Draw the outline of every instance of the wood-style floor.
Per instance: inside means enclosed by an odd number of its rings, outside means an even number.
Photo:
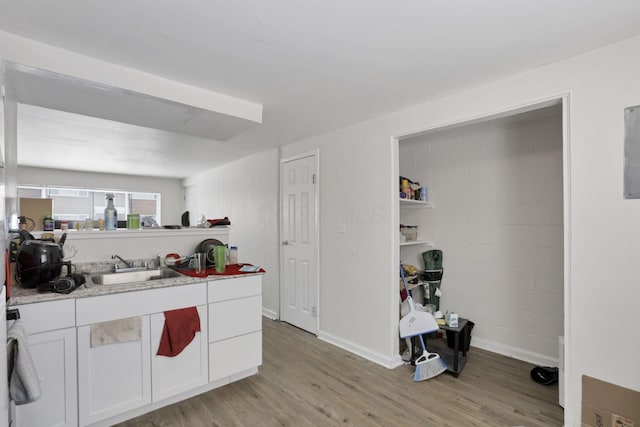
[[[533,382],[528,375],[533,365],[471,347],[468,362],[457,379],[446,373],[430,380],[415,383],[412,378],[414,367],[404,366],[390,370],[326,343],[307,333],[285,323],[264,319],[263,324],[263,362],[259,374],[123,423],[121,427],[144,426],[183,426],[187,427],[232,426],[331,426],[335,425],[372,426],[562,426],[563,410],[558,404],[558,385],[544,386]]]

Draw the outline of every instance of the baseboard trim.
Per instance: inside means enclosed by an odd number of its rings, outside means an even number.
[[[503,355],[527,362],[539,366],[559,366],[559,359],[551,357],[545,355],[498,343],[489,340],[479,339],[476,337],[472,337],[471,346]]]
[[[263,307],[262,310],[262,315],[272,320],[278,320],[278,314],[277,312]]]
[[[357,344],[347,341],[328,333],[319,330],[317,337],[326,342],[362,357],[370,361],[389,369],[392,369],[402,365],[403,363],[399,354],[392,357],[387,357],[378,353],[370,351],[370,350]]]

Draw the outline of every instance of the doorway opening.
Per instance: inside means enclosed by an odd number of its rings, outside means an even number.
[[[443,251],[445,273],[441,285],[441,311],[453,311],[475,323],[471,345],[539,365],[560,367],[559,404],[564,402],[564,376],[569,367],[570,333],[570,203],[568,109],[568,96],[563,96],[495,114],[462,121],[401,136],[393,141],[396,158],[395,182],[399,176],[412,178],[427,189],[431,209],[394,208],[394,237],[398,235],[399,224],[417,226],[417,240],[426,242]],[[399,237],[395,237],[393,283],[397,282],[399,261],[423,268],[421,254],[431,247],[401,244]],[[394,304],[398,302],[397,290],[394,286]],[[393,349],[399,349],[399,343],[395,336]],[[397,201],[398,195],[394,188],[393,200]],[[562,358],[568,366],[559,366]],[[563,349],[558,342],[567,343]]]

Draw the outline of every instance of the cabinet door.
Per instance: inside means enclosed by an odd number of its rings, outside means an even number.
[[[8,385],[7,356],[7,352],[0,352],[0,427],[6,427],[8,424],[10,415],[9,408]],[[0,313],[4,313],[6,309],[6,289],[4,286],[0,286]],[[5,324],[0,329],[0,342],[7,342],[7,332],[8,322],[2,322]]]
[[[158,356],[157,351],[164,326],[164,313],[151,314],[151,344],[152,398],[154,402],[176,395],[207,383],[208,379],[208,358],[207,328],[208,324],[206,304],[197,307],[200,318],[201,332],[197,332],[193,340],[181,353],[174,357]]]
[[[77,426],[77,396],[76,353],[76,339],[75,328],[59,330],[30,335],[28,339],[30,351],[39,378],[42,393],[40,399],[31,403],[15,407],[15,423],[17,427],[44,426]]]
[[[92,348],[90,342],[90,325],[78,327],[78,372],[80,425],[90,424],[147,404],[151,402],[150,351],[150,337],[149,316],[142,316],[141,341],[108,344]]]

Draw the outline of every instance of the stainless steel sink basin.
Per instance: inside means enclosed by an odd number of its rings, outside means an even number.
[[[102,273],[87,275],[87,284],[104,285],[113,285],[164,279],[179,277],[184,277],[180,273],[168,268],[161,268],[163,269],[144,270],[121,272]]]

